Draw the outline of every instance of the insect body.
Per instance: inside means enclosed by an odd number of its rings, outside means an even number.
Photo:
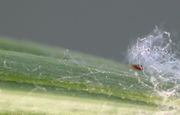
[[[143,66],[138,64],[132,64],[131,67],[132,69],[138,71],[142,71],[143,70]]]

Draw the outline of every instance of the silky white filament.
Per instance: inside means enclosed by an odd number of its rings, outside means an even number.
[[[161,30],[157,26],[151,33],[146,36],[142,38],[138,38],[135,44],[132,45],[128,50],[128,59],[131,64],[138,64],[143,66],[144,71],[150,75],[154,75],[155,76],[157,75],[163,77],[167,77],[167,75],[169,79],[180,79],[180,61],[177,57],[177,52],[174,51],[177,51],[173,49],[174,45],[171,38],[171,34],[169,32]]]

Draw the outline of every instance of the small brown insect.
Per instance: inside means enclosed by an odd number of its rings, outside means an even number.
[[[132,69],[138,71],[142,71],[143,70],[143,66],[138,64],[132,64],[131,67]]]

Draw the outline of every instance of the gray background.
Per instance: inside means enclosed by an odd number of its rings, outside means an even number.
[[[14,39],[25,39],[46,44],[54,45],[97,55],[104,57],[109,58],[116,60],[123,60],[128,44],[133,40],[140,36],[144,35],[148,33],[157,25],[162,26],[166,29],[174,33],[176,39],[178,40],[178,34],[180,31],[180,5],[179,0],[176,1],[172,0],[140,0],[0,0],[0,36],[4,36],[11,37]]]

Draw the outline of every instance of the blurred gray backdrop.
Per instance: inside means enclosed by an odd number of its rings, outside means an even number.
[[[92,54],[116,60],[121,60],[124,58],[128,44],[133,40],[140,36],[144,35],[150,32],[156,25],[163,26],[165,29],[175,33],[177,41],[178,39],[178,34],[180,31],[180,4],[179,0],[175,1],[176,0],[0,0],[0,36],[10,37],[14,39],[25,39],[46,44],[54,45],[59,46]]]

